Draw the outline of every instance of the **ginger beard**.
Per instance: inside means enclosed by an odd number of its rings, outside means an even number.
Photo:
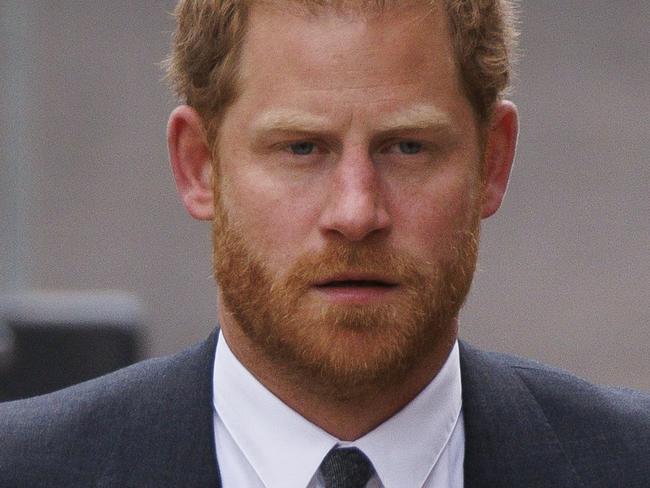
[[[477,259],[479,224],[478,209],[474,204],[467,228],[455,231],[445,259],[435,263],[425,263],[378,242],[349,243],[333,242],[321,253],[302,255],[282,277],[270,273],[264,259],[253,251],[243,231],[231,220],[217,195],[213,230],[215,275],[226,307],[257,354],[262,354],[283,374],[330,398],[345,401],[352,395],[385,388],[403,381],[411,369],[443,342],[449,347],[455,338],[455,320],[469,291]],[[399,283],[400,292],[387,303],[372,305],[348,305],[327,303],[316,296],[311,285],[340,272],[379,272]]]

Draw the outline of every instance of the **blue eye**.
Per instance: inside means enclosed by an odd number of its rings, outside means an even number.
[[[402,153],[406,154],[411,155],[419,153],[422,149],[422,144],[414,141],[405,141],[399,143],[399,148]]]
[[[293,143],[289,145],[290,150],[293,154],[300,155],[308,155],[312,153],[315,147],[314,143],[308,142],[296,142],[298,143]]]

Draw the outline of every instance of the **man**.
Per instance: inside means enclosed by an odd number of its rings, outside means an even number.
[[[517,111],[502,95],[509,77],[513,17],[508,3],[499,0],[366,2],[184,0],[177,6],[178,28],[168,73],[186,104],[173,111],[167,128],[171,163],[184,204],[192,217],[213,222],[215,276],[219,285],[219,332],[203,344],[174,357],[154,360],[48,396],[1,406],[0,486],[436,487],[493,487],[646,486],[650,477],[650,400],[646,395],[592,386],[568,374],[525,360],[481,352],[457,342],[458,314],[470,286],[476,260],[480,220],[497,212],[506,189],[516,145]]]

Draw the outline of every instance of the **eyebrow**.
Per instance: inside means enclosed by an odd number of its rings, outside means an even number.
[[[290,109],[276,109],[261,114],[253,123],[251,127],[251,133],[256,136],[271,132],[319,132],[324,131],[329,132],[333,131],[331,121],[328,117],[317,115],[302,111]],[[453,127],[449,116],[432,105],[421,104],[388,114],[380,120],[376,128],[380,132],[394,132],[429,129],[438,130],[449,130]]]
[[[276,131],[291,132],[306,132],[319,131],[327,128],[330,124],[329,119],[323,116],[319,116],[301,111],[286,109],[279,109],[266,112],[260,115],[252,124],[251,131],[254,134],[259,134]]]
[[[452,129],[452,124],[448,115],[435,107],[430,105],[421,104],[390,114],[380,121],[377,129],[382,132],[397,132],[411,130],[433,129],[437,130]]]

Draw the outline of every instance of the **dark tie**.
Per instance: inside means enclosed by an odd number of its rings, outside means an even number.
[[[320,470],[324,480],[326,488],[364,488],[374,472],[374,469],[371,462],[362,451],[356,448],[333,448],[326,456],[320,466]]]

